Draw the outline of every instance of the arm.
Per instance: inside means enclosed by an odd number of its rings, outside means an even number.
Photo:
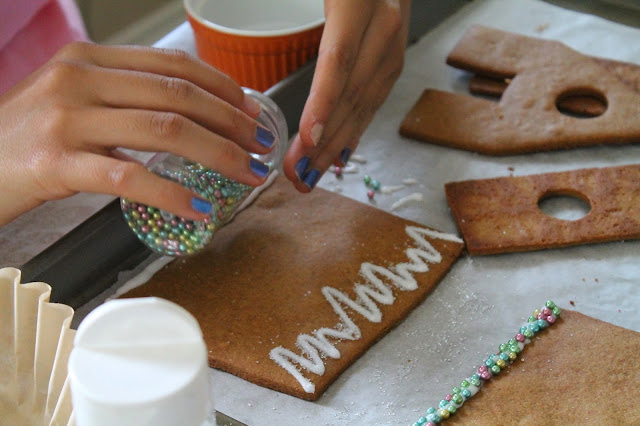
[[[344,165],[359,143],[359,139],[376,112],[388,95],[403,67],[410,12],[410,0],[325,0],[325,10],[326,22],[311,90],[301,118],[300,130],[285,157],[284,172],[300,192],[309,192],[331,164]]]
[[[206,64],[181,52],[139,47],[100,46],[88,43],[71,43],[61,50],[45,65],[0,97],[0,225],[7,223],[19,215],[49,200],[63,198],[82,191],[110,194],[125,197],[166,210],[189,219],[200,220],[206,216],[192,207],[195,194],[178,184],[166,180],[150,172],[142,165],[117,150],[121,147],[142,151],[169,152],[198,162],[242,183],[254,186],[264,183],[264,178],[253,172],[248,152],[265,153],[270,149],[264,132],[257,132],[259,107],[236,83]]]

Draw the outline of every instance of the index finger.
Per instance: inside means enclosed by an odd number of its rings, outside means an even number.
[[[342,94],[354,65],[363,36],[371,18],[373,9],[369,0],[325,0],[325,7],[326,22],[319,50],[318,58],[310,92],[300,122],[300,138],[304,146],[311,148],[318,144],[322,136],[324,127]]]
[[[140,46],[102,46],[89,43],[72,43],[58,52],[58,58],[71,61],[82,58],[100,67],[143,72],[186,80],[198,86],[244,112],[255,119],[260,114],[260,106],[250,96],[246,95],[242,89],[234,80],[213,67],[181,50],[175,49],[163,49]]]

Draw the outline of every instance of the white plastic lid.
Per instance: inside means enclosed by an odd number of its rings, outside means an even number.
[[[160,298],[139,298],[109,301],[91,312],[78,327],[68,367],[75,418],[77,426],[124,425],[146,426],[183,425],[199,425],[204,422],[211,408],[207,353],[200,328],[194,317],[184,309],[176,304]]]

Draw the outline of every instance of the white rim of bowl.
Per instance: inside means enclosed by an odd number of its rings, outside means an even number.
[[[183,3],[187,13],[201,24],[217,31],[229,34],[244,36],[261,37],[270,37],[288,35],[302,32],[319,26],[325,22],[325,17],[324,17],[303,25],[277,30],[241,30],[223,26],[212,22],[198,15],[192,8],[189,0],[184,0]]]

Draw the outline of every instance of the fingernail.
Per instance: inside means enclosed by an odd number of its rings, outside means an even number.
[[[324,126],[320,124],[315,124],[312,128],[310,134],[313,144],[316,145],[318,144],[321,138],[323,132]]]
[[[301,181],[308,167],[310,162],[310,158],[305,156],[301,158],[300,158],[296,164],[295,169],[294,169],[296,174]]]
[[[303,183],[309,187],[311,189],[313,189],[316,185],[320,177],[320,171],[316,169],[312,169],[305,175],[303,179]]]
[[[256,135],[256,141],[265,147],[270,148],[273,144],[275,140],[275,136],[267,129],[261,126],[257,126]]]
[[[212,204],[209,202],[200,198],[194,197],[193,197],[191,201],[191,205],[194,210],[198,212],[207,214],[211,213],[212,209]]]
[[[351,154],[351,150],[348,148],[346,148],[342,150],[341,155],[341,160],[344,166],[345,165],[346,165],[349,159]]]
[[[252,97],[245,94],[244,100],[244,104],[245,110],[247,110],[250,114],[254,116],[258,116],[259,115],[261,111],[261,107],[259,103],[254,99]]]
[[[270,170],[269,166],[252,157],[250,160],[250,167],[253,172],[257,175],[263,178],[267,176],[269,174]]]

